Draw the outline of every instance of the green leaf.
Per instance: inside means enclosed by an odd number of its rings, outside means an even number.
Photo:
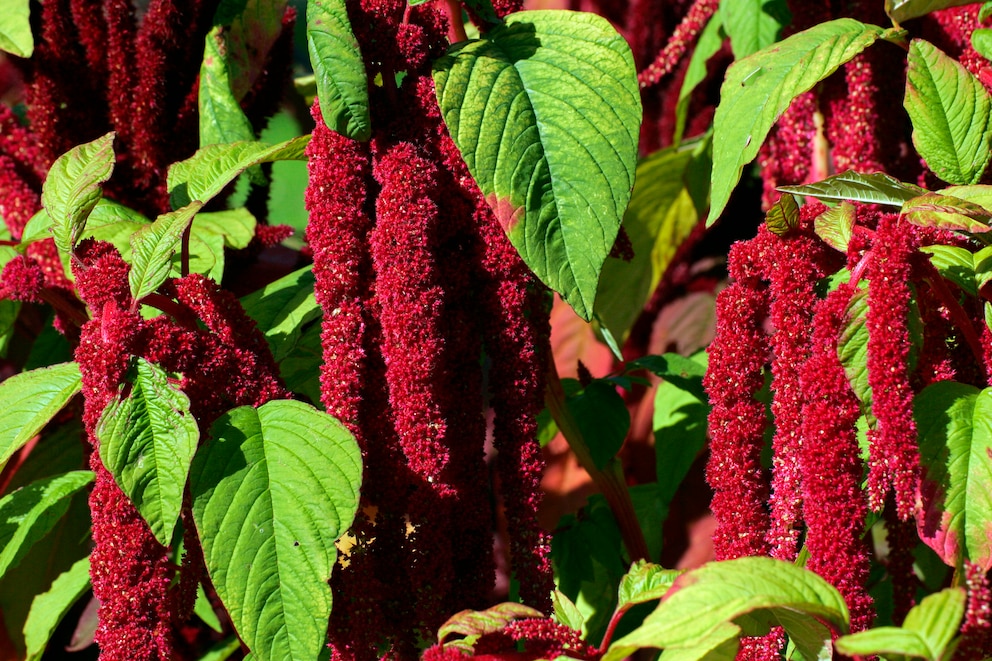
[[[867,360],[867,349],[868,333],[866,325],[868,306],[868,291],[864,284],[860,283],[848,304],[845,312],[846,322],[838,339],[838,356],[845,370],[846,375],[854,393],[862,403],[862,410],[870,412],[872,400],[871,388],[868,381]]]
[[[623,224],[633,248],[634,256],[630,262],[615,258],[608,258],[603,266],[596,294],[595,311],[602,324],[617,338],[624,339],[656,288],[680,246],[699,222],[700,218],[684,180],[693,155],[689,150],[664,149],[656,152],[638,164],[632,198],[624,216]]]
[[[775,204],[766,212],[765,223],[766,227],[774,234],[778,236],[783,236],[799,226],[799,207],[794,196],[788,193],[782,195],[779,201]]]
[[[311,265],[291,273],[242,298],[241,302],[246,313],[256,321],[259,329],[265,334],[277,362],[282,361],[294,347],[301,334],[305,324],[320,318],[321,310],[314,296],[314,278]]]
[[[0,300],[0,358],[6,358],[9,346],[14,334],[16,321],[21,309],[21,302],[6,299]]]
[[[674,353],[667,353],[660,356],[654,355],[644,356],[628,363],[628,370],[640,368],[646,369],[661,378],[692,395],[698,400],[704,402],[708,401],[707,395],[702,383],[706,370],[705,358],[702,362]]]
[[[902,23],[913,18],[920,17],[937,10],[971,3],[975,0],[885,0],[885,9],[890,18],[897,23]]]
[[[211,430],[212,439],[199,451],[194,461],[190,479],[194,518],[211,580],[243,642],[261,659],[314,659],[322,648],[331,606],[331,592],[328,583],[337,554],[335,542],[349,528],[357,507],[362,470],[360,450],[351,434],[336,420],[299,401],[283,400],[269,402],[259,408],[239,407],[220,417]]]
[[[252,141],[255,137],[254,131],[250,123],[232,89],[228,60],[227,39],[225,30],[219,26],[213,28],[206,37],[203,59],[200,70],[198,98],[199,108],[199,138],[200,146],[241,141]]]
[[[558,623],[578,631],[582,630],[584,623],[584,619],[581,612],[575,604],[562,592],[556,589],[552,593],[552,603],[554,616]]]
[[[915,225],[937,229],[973,233],[984,233],[990,231],[989,221],[992,217],[992,212],[977,204],[955,197],[939,193],[927,193],[904,203],[901,213],[906,220]]]
[[[211,212],[202,212],[197,214],[192,226],[192,234],[197,235],[208,233],[221,236],[224,240],[224,247],[237,250],[246,248],[254,237],[257,225],[257,220],[245,207]]]
[[[692,644],[684,647],[670,648],[663,651],[659,659],[665,661],[698,661],[702,659],[706,661],[734,661],[737,655],[739,644],[740,627],[730,624],[726,624],[718,627]],[[615,650],[613,646],[604,658],[617,659]],[[631,648],[632,652],[637,648]]]
[[[672,501],[678,488],[707,442],[707,418],[710,410],[707,397],[700,398],[696,393],[682,388],[672,381],[666,381],[658,385],[655,393],[652,426],[655,443],[656,472],[660,498],[667,505]]]
[[[921,539],[929,546],[950,566],[959,567],[965,558],[979,565],[986,571],[992,566],[992,537],[988,532],[992,527],[992,431],[992,389],[979,390],[969,385],[947,381],[929,385],[914,399],[914,414],[917,424],[923,473],[920,488],[923,509],[918,516],[918,531]]]
[[[664,600],[639,628],[613,643],[603,661],[620,658],[634,648],[693,648],[702,640],[719,633],[718,640],[727,641],[728,624],[746,622],[749,636],[759,634],[772,626],[782,625],[802,653],[815,657],[833,630],[844,633],[847,629],[850,616],[843,598],[834,587],[815,574],[792,564],[763,557],[750,557],[712,563],[679,576]]]
[[[917,150],[938,177],[953,184],[975,184],[981,177],[991,157],[990,98],[983,85],[958,62],[925,40],[915,39],[910,44],[904,105],[913,124],[913,142]]]
[[[903,628],[920,633],[935,654],[934,658],[943,658],[945,651],[957,632],[965,613],[967,596],[966,591],[961,588],[948,588],[926,597],[908,613],[903,623]]]
[[[42,538],[57,524],[68,508],[73,495],[94,480],[91,471],[74,471],[64,474],[39,480],[17,490],[0,499],[0,577],[18,564],[36,542]]]
[[[219,642],[215,645],[204,655],[197,661],[225,661],[235,653],[241,649],[241,642],[237,637],[233,636],[225,640]]]
[[[840,637],[835,643],[838,652],[848,656],[870,656],[878,654],[891,661],[906,657],[914,657],[937,661],[939,657],[932,655],[932,651],[919,633],[904,628],[889,626],[883,626]]]
[[[587,442],[593,462],[598,469],[602,470],[619,451],[630,428],[630,416],[623,398],[617,393],[616,388],[611,382],[603,380],[595,380],[577,394],[567,397],[566,404]]]
[[[199,439],[199,428],[189,409],[189,399],[179,390],[170,384],[166,371],[138,357],[136,373],[128,395],[118,394],[105,408],[96,427],[100,458],[117,483],[149,525],[157,540],[164,546],[169,546],[183,503],[183,496],[191,462]]]
[[[885,34],[883,28],[844,18],[820,24],[790,37],[731,65],[721,89],[721,99],[714,118],[714,163],[712,175],[712,204],[706,224],[711,225],[720,216],[740,178],[744,166],[753,160],[775,122],[785,111],[793,99],[812,88]]]
[[[727,36],[724,31],[723,20],[718,8],[700,33],[690,59],[680,90],[675,112],[676,123],[673,140],[674,144],[678,145],[681,141],[683,136],[692,94],[695,90],[708,76],[708,62],[722,47]],[[635,180],[635,196],[637,185]]]
[[[879,172],[864,174],[853,171],[849,171],[831,176],[819,182],[793,186],[781,186],[777,190],[805,196],[811,196],[823,200],[843,200],[900,207],[907,201],[927,192],[926,190],[918,186],[900,181],[888,175]]]
[[[471,638],[476,638],[489,633],[497,632],[513,621],[519,619],[545,617],[542,612],[520,603],[506,602],[482,611],[463,610],[450,618],[442,625],[438,632],[438,641],[443,644],[450,635],[461,635]]]
[[[194,605],[194,613],[209,627],[218,633],[222,633],[222,626],[209,600],[206,595],[202,584],[198,584],[197,589],[197,593]]]
[[[58,576],[52,584],[50,589],[34,598],[24,628],[24,635],[26,647],[26,661],[39,661],[52,635],[64,616],[79,598],[86,592],[90,585],[89,566],[89,557],[79,560],[67,571]]]
[[[129,275],[129,283],[133,299],[137,301],[152,293],[170,276],[172,254],[180,247],[182,236],[203,204],[199,199],[176,211],[161,215],[152,223],[145,226],[130,237],[130,243],[132,250],[132,260]]]
[[[371,137],[371,125],[368,94],[368,80],[359,44],[351,28],[344,0],[310,0],[307,4],[307,41],[311,64],[314,72],[321,112],[326,126],[345,136],[356,140],[365,141]]]
[[[0,383],[0,466],[4,465],[11,456],[40,431],[68,402],[81,388],[81,379],[78,364],[70,362],[14,375]]]
[[[977,296],[978,290],[976,283],[975,266],[972,252],[966,249],[955,246],[940,245],[922,246],[919,251],[930,255],[930,261],[942,276],[954,283],[971,296]]]
[[[666,594],[684,570],[671,570],[643,560],[639,560],[632,565],[630,570],[622,579],[618,593],[618,610],[627,610],[634,605],[660,599]]]
[[[783,0],[722,0],[721,7],[724,29],[729,36],[735,59],[741,59],[774,44],[780,37],[783,27],[791,22],[791,13]]]
[[[174,208],[186,207],[194,199],[205,204],[249,167],[262,163],[283,160],[305,160],[304,150],[311,136],[307,135],[274,145],[260,142],[240,142],[227,144],[209,145],[200,149],[189,159],[172,165],[169,170],[167,183],[170,194],[170,201]]]
[[[86,223],[88,217],[102,195],[102,184],[110,178],[115,162],[113,143],[116,134],[111,132],[91,142],[75,147],[54,162],[43,185],[41,202],[53,222],[52,231],[57,248],[64,255],[71,253]]]
[[[978,22],[983,23],[987,20],[992,13],[992,2],[985,1],[979,11],[978,18]]]
[[[4,0],[3,9],[0,13],[0,51],[4,51],[22,58],[30,58],[33,52],[34,44],[30,23],[30,0]]]
[[[984,28],[974,30],[971,35],[971,42],[974,49],[983,57],[988,60],[992,60],[992,29]]]
[[[829,245],[839,251],[846,254],[849,242],[853,234],[853,228],[856,218],[856,210],[853,204],[845,200],[835,207],[826,210],[814,219],[814,232]]]
[[[23,229],[18,249],[22,252],[29,244],[48,238],[52,237],[52,220],[43,207],[38,211],[28,220]]]
[[[290,391],[304,395],[317,404],[321,401],[321,393],[319,375],[322,362],[321,324],[318,320],[305,325],[297,340],[287,345],[280,345],[280,355],[284,356],[279,364],[281,377]]]
[[[433,65],[437,96],[444,120],[472,175],[524,261],[547,286],[561,294],[583,319],[590,321],[600,272],[615,240],[633,185],[641,109],[633,59],[627,43],[605,19],[591,14],[549,10],[516,13],[481,39],[458,43]]]

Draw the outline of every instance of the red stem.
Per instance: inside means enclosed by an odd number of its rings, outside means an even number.
[[[612,640],[612,638],[619,623],[623,616],[627,612],[628,608],[618,608],[612,615],[605,633],[599,647],[599,651],[600,655],[605,654]]]
[[[943,278],[932,264],[928,262],[924,265],[928,273],[926,280],[932,287],[942,302],[947,308],[954,322],[959,328],[976,359],[981,365],[985,365],[984,352],[980,339],[972,323],[971,319],[947,286]]]

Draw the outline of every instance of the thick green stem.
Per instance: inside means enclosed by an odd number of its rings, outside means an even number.
[[[650,561],[647,545],[637,519],[619,460],[615,457],[601,470],[593,462],[591,453],[580,428],[567,407],[565,394],[554,361],[553,356],[549,356],[545,397],[547,407],[561,432],[583,468],[587,471],[596,486],[604,496],[616,519],[624,543],[632,561],[643,559]]]

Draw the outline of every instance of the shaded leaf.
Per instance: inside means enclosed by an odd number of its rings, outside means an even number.
[[[766,213],[765,222],[766,227],[774,234],[781,237],[799,226],[799,207],[794,196],[786,192]]]
[[[335,543],[352,522],[358,503],[358,490],[362,475],[361,454],[353,436],[333,418],[296,400],[270,401],[259,408],[239,407],[220,417],[211,429],[211,440],[198,452],[191,471],[190,488],[193,498],[193,512],[209,575],[244,644],[260,659],[315,658],[323,647],[332,594],[327,583],[337,556]]]
[[[981,177],[991,157],[990,98],[983,85],[958,62],[925,40],[915,39],[910,44],[904,105],[913,123],[913,143],[919,153],[938,177],[953,184],[975,184]]]
[[[311,64],[314,72],[321,113],[325,123],[328,127],[349,138],[365,141],[371,137],[371,126],[368,95],[368,80],[359,44],[351,28],[344,0],[309,0],[307,4],[307,41]]]
[[[914,18],[919,17],[940,9],[968,4],[975,0],[885,0],[885,9],[890,18],[898,24]]]
[[[652,420],[652,428],[655,441],[656,472],[660,498],[667,506],[673,499],[678,488],[707,442],[707,420],[710,409],[707,397],[700,398],[698,393],[679,387],[674,381],[666,381],[658,385],[654,398],[654,410]]]
[[[955,246],[941,245],[921,246],[920,251],[930,255],[930,260],[941,276],[953,282],[963,290],[972,296],[976,296],[978,292],[973,255],[971,251]]]
[[[831,176],[819,182],[809,184],[790,186],[781,186],[777,190],[794,194],[815,197],[821,200],[843,200],[900,207],[907,201],[926,193],[926,190],[918,186],[900,181],[888,175],[879,172],[864,174],[853,171],[848,171],[843,173]]]
[[[68,402],[81,388],[81,379],[78,364],[70,362],[16,374],[0,383],[0,466],[6,463],[10,456],[37,434]]]
[[[136,302],[154,292],[169,276],[172,266],[171,261],[173,255],[180,246],[182,236],[192,221],[193,217],[204,204],[199,201],[195,201],[181,209],[160,216],[152,223],[133,233],[130,238],[130,244],[132,249],[131,266],[128,276],[132,296]]]
[[[68,570],[57,577],[48,591],[34,598],[24,628],[24,636],[26,648],[26,661],[36,661],[40,659],[52,635],[66,613],[90,587],[89,565],[89,557],[79,560]]]
[[[579,427],[587,443],[590,454],[596,467],[601,470],[614,458],[622,446],[630,427],[630,415],[622,397],[618,394],[614,385],[606,380],[595,380],[578,393],[567,397],[566,402],[569,411]]]
[[[242,298],[241,302],[246,313],[257,322],[259,330],[265,334],[276,361],[280,362],[289,355],[302,333],[305,325],[321,317],[321,310],[314,296],[314,278],[311,265],[291,273]]]
[[[721,91],[721,99],[714,118],[714,144],[712,182],[712,203],[706,224],[711,225],[720,216],[740,178],[744,166],[755,158],[769,131],[794,98],[809,90],[886,33],[882,28],[843,18],[819,24],[738,61],[729,67]]]
[[[190,400],[169,382],[166,371],[138,357],[136,374],[127,395],[118,394],[105,408],[95,430],[99,443],[100,458],[118,485],[145,520],[158,541],[164,546],[169,546],[181,510],[189,468],[199,440],[199,428],[190,411]]]
[[[89,471],[75,471],[36,481],[9,494],[0,499],[0,577],[17,565],[33,546],[55,526],[68,509],[73,495],[93,480],[93,473]]]
[[[727,37],[723,25],[723,20],[718,8],[700,33],[692,52],[680,90],[675,112],[675,129],[673,139],[673,143],[677,145],[681,142],[683,136],[692,94],[695,90],[708,76],[708,62],[722,47],[724,41]],[[635,180],[635,195],[637,185]]]
[[[519,619],[545,617],[542,612],[523,604],[506,602],[482,611],[463,610],[449,618],[441,627],[438,632],[438,641],[444,644],[449,636],[458,635],[476,638],[489,633],[497,632],[513,621]]]
[[[113,143],[116,134],[111,132],[91,142],[75,147],[54,161],[43,185],[41,198],[42,204],[52,221],[52,234],[59,251],[64,255],[71,253],[86,223],[88,217],[102,195],[102,184],[110,178],[115,162]]]
[[[469,169],[506,232],[526,263],[547,286],[556,291],[587,321],[591,318],[601,268],[614,243],[633,185],[641,107],[633,60],[628,44],[605,19],[591,14],[547,10],[516,13],[481,39],[458,43],[433,65],[436,91],[444,120]]]
[[[700,401],[706,402],[708,399],[702,381],[706,371],[705,361],[701,363],[694,359],[674,353],[667,353],[660,356],[654,355],[645,356],[629,362],[627,369],[640,368],[646,369],[662,379],[687,392]]]

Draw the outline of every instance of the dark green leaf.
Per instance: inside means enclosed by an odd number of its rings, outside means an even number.
[[[630,262],[610,257],[604,263],[597,290],[595,307],[597,317],[614,336],[622,341],[654,291],[681,244],[699,222],[700,218],[684,182],[685,175],[693,154],[687,150],[664,149],[638,163],[634,189],[623,223],[635,254]]]
[[[7,0],[4,4],[3,9],[0,13],[0,51],[4,51],[22,58],[30,58],[33,52],[34,42],[30,22],[30,0]]]
[[[119,486],[145,520],[160,543],[166,547],[170,544],[181,509],[189,468],[199,440],[199,428],[189,409],[189,399],[169,382],[166,371],[138,357],[135,377],[127,396],[117,395],[105,408],[96,428],[100,458]]]
[[[0,577],[20,562],[33,546],[55,526],[68,509],[73,495],[94,480],[91,471],[74,471],[61,475],[43,479],[21,488],[0,499]]]
[[[630,426],[630,415],[623,400],[612,383],[602,380],[595,380],[579,393],[566,399],[567,407],[581,430],[586,441],[595,466],[601,470],[615,456],[623,444]]]
[[[692,93],[708,76],[708,62],[721,48],[727,36],[724,31],[722,18],[718,8],[700,33],[690,59],[680,90],[675,112],[676,125],[673,139],[673,143],[677,145],[681,142],[684,132]],[[637,185],[635,181],[635,195]]]
[[[774,44],[781,37],[782,28],[791,22],[791,13],[783,0],[724,0],[721,4],[721,12],[723,16],[723,26],[730,39],[735,59],[741,59]]]
[[[172,256],[180,246],[182,236],[204,203],[195,201],[179,210],[161,215],[152,223],[141,228],[130,237],[130,243],[132,250],[129,283],[132,295],[135,301],[139,301],[156,290],[170,276]]]
[[[706,224],[712,224],[720,216],[740,178],[744,166],[755,158],[769,131],[794,98],[809,90],[886,33],[882,28],[845,18],[819,24],[734,63],[728,70],[721,91],[721,99],[714,118],[714,163],[712,175],[712,204]]]
[[[34,598],[24,627],[24,636],[26,648],[26,661],[39,661],[52,635],[66,613],[81,596],[86,592],[90,585],[90,569],[89,558],[84,558],[79,560],[68,570],[57,577],[48,591]]]
[[[260,659],[314,659],[323,647],[332,596],[328,583],[337,555],[335,542],[350,526],[358,504],[358,490],[362,475],[361,454],[353,436],[335,419],[297,400],[270,401],[258,409],[243,406],[220,417],[211,430],[212,440],[202,447],[194,461],[190,479],[194,517],[209,575],[242,640]]]
[[[52,233],[57,247],[64,256],[71,253],[85,226],[88,217],[102,195],[102,184],[110,178],[115,162],[113,143],[115,134],[111,132],[91,142],[75,147],[54,162],[43,185],[42,194],[42,204],[53,222]]]
[[[0,466],[6,463],[10,456],[37,434],[68,402],[80,390],[81,380],[78,364],[71,362],[17,374],[0,383]]]
[[[795,198],[791,194],[787,193],[782,195],[779,201],[770,208],[766,214],[765,221],[766,227],[774,234],[778,236],[782,236],[788,233],[797,227],[799,223],[799,208]]]
[[[704,402],[708,401],[707,396],[702,384],[702,380],[706,371],[705,361],[701,363],[694,359],[672,353],[667,353],[662,356],[652,355],[645,356],[628,363],[628,370],[638,368],[646,369],[682,390],[688,392],[700,401]]]
[[[925,40],[915,39],[910,44],[908,60],[907,81],[904,105],[913,123],[913,142],[917,150],[938,177],[953,184],[975,184],[980,179],[990,159],[990,141],[992,134],[990,123],[990,98],[983,85],[958,62]]]
[[[930,255],[930,260],[933,265],[943,277],[953,282],[970,295],[975,297],[979,291],[976,282],[975,266],[972,252],[966,249],[954,246],[943,245],[921,246],[920,251]]]
[[[987,532],[992,526],[992,421],[992,389],[979,390],[969,385],[947,381],[929,385],[914,399],[914,410],[920,442],[920,458],[923,469],[920,490],[923,510],[918,517],[919,537],[951,567],[959,567],[965,558],[987,570],[992,566],[992,540]]]
[[[21,309],[21,302],[6,299],[0,300],[0,358],[6,358],[10,342],[14,335],[16,321]],[[0,460],[0,464],[4,463]]]
[[[792,186],[780,186],[778,190],[795,194],[815,197],[821,200],[843,200],[900,207],[907,201],[928,192],[917,185],[902,182],[881,172],[863,174],[853,171],[849,171],[833,176],[816,183]]]
[[[435,63],[434,76],[439,104],[449,130],[475,180],[524,261],[546,285],[559,293],[587,321],[592,318],[594,299],[602,266],[614,243],[633,185],[641,107],[632,55],[627,44],[604,18],[590,14],[550,10],[514,13],[482,39],[459,43]]]
[[[892,20],[897,23],[902,23],[913,18],[919,17],[941,9],[973,3],[975,0],[885,0],[886,11]]]
[[[262,163],[283,160],[305,160],[304,150],[311,136],[307,135],[274,145],[258,142],[242,142],[207,146],[200,149],[191,157],[170,167],[167,179],[171,202],[174,208],[184,207],[194,200],[206,203],[249,167]]]
[[[817,216],[814,220],[814,229],[817,235],[833,248],[846,254],[856,218],[856,211],[854,205],[845,200],[837,206],[827,210]]]
[[[368,80],[359,44],[352,31],[344,0],[310,0],[307,4],[307,41],[311,64],[314,72],[321,112],[325,123],[328,127],[349,138],[364,141],[370,139],[371,133],[368,93]]]

